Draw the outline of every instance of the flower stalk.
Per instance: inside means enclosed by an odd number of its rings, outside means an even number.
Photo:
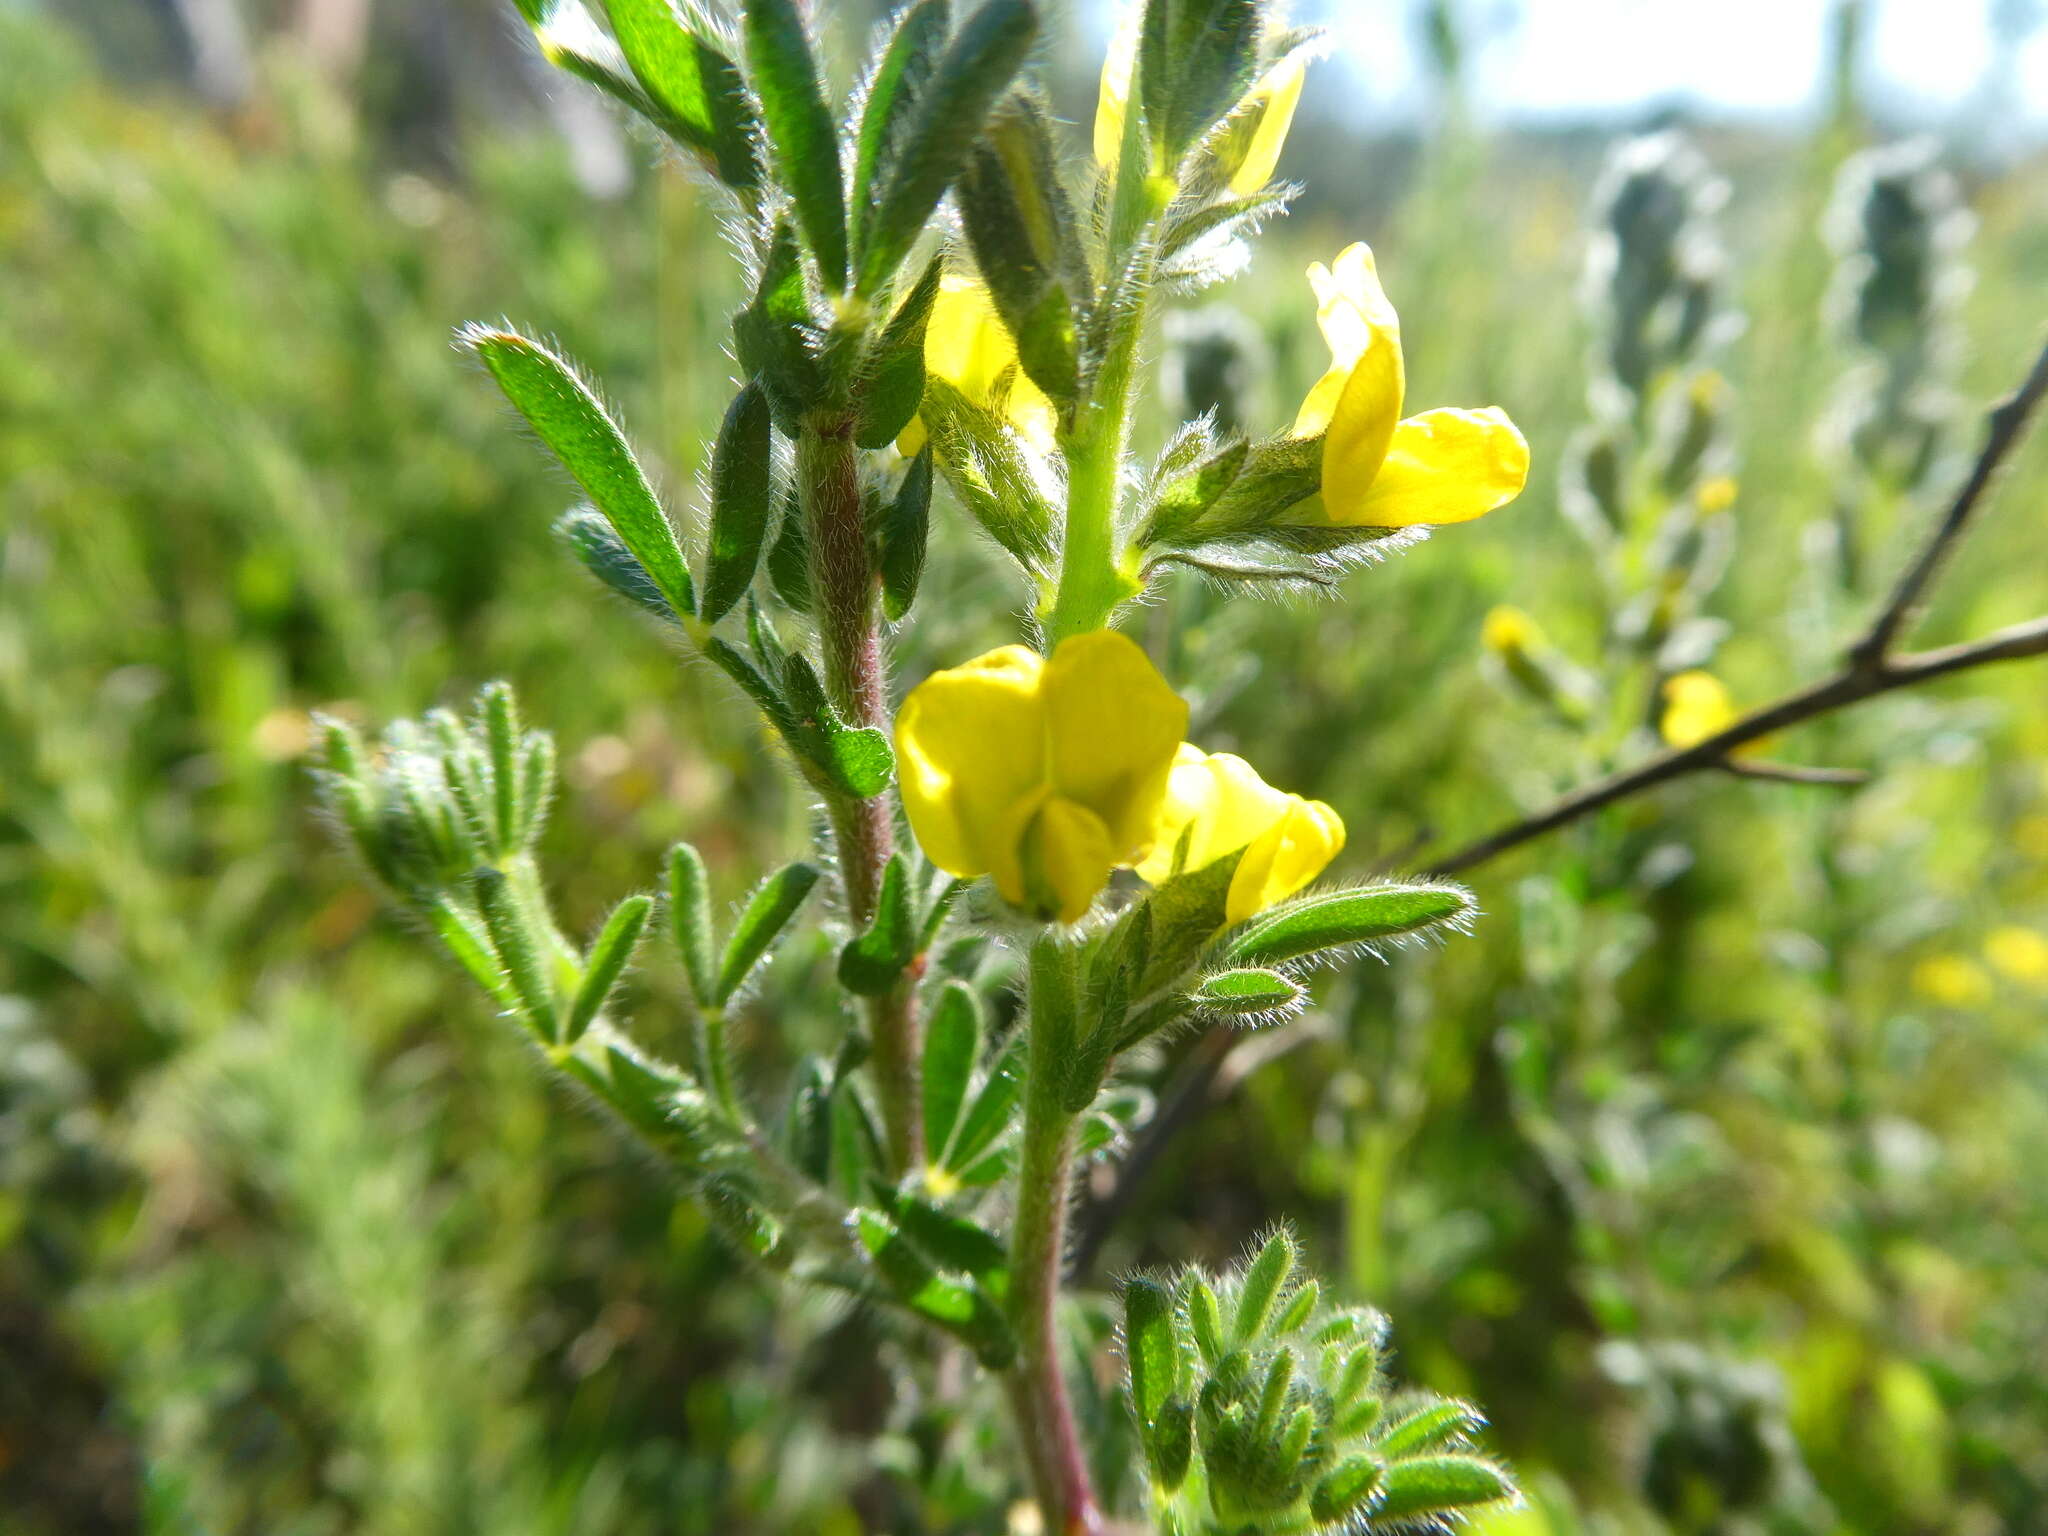
[[[879,605],[879,580],[866,530],[852,420],[840,415],[820,424],[807,423],[798,440],[798,483],[811,560],[810,577],[828,696],[843,718],[856,728],[888,728],[889,688]],[[923,1162],[924,1140],[917,1064],[921,1055],[918,1018],[909,984],[864,1001],[888,1158],[898,1174]],[[887,797],[832,794],[828,805],[847,919],[858,931],[873,919],[884,873],[895,848],[894,822]]]
[[[1093,1536],[1106,1528],[1087,1467],[1059,1357],[1057,1310],[1061,1285],[1072,1179],[1076,1117],[1062,1106],[1054,1041],[1047,1030],[1034,1029],[1028,1054],[1015,1215],[1011,1238],[1011,1320],[1018,1344],[1018,1361],[1008,1374],[1006,1385],[1046,1530],[1064,1536]]]

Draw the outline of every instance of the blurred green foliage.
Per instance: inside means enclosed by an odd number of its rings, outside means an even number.
[[[309,710],[389,719],[505,675],[563,743],[567,790],[549,834],[565,917],[588,926],[682,835],[706,851],[720,895],[796,843],[802,816],[717,680],[679,669],[646,625],[571,572],[547,530],[570,497],[447,343],[458,320],[502,311],[565,340],[609,382],[671,486],[700,475],[729,371],[722,325],[738,273],[686,183],[650,170],[616,201],[588,197],[552,135],[501,126],[466,139],[459,178],[384,161],[316,80],[274,60],[259,99],[228,116],[104,78],[58,30],[9,14],[0,27],[0,1531],[1000,1531],[1011,1481],[1000,1454],[893,1381],[879,1324],[824,1301],[778,1315],[701,1219],[589,1118],[547,1094],[465,989],[383,916],[311,820],[303,766]],[[2048,958],[2025,937],[2048,932],[2048,689],[2022,665],[1810,728],[1785,755],[1875,770],[1855,793],[1703,778],[1621,808],[1477,872],[1478,936],[1337,982],[1307,1024],[1252,1041],[1222,1079],[1237,1090],[1165,1149],[1094,1262],[1095,1276],[1190,1257],[1221,1264],[1281,1214],[1340,1292],[1399,1319],[1403,1375],[1491,1406],[1494,1443],[1537,1492],[1500,1530],[1988,1532],[2048,1524]],[[1530,434],[1538,475],[1514,508],[1351,581],[1339,601],[1285,611],[1185,585],[1145,621],[1213,749],[1250,745],[1272,779],[1333,802],[1353,830],[1352,866],[1412,865],[1586,777],[1597,756],[1481,666],[1480,617],[1513,600],[1581,658],[1600,654],[1603,592],[1560,512],[1555,471],[1581,424],[1590,334],[1574,304],[1596,142],[1472,136],[1452,101],[1443,131],[1370,186],[1325,185],[1227,295],[1234,317],[1184,331],[1234,354],[1164,361],[1174,399],[1233,391],[1247,421],[1287,415],[1320,362],[1301,265],[1367,235],[1403,317],[1414,401],[1498,400]],[[1716,670],[1751,703],[1811,675],[1840,649],[1862,597],[1820,578],[1810,529],[1844,514],[1824,416],[1858,360],[1836,317],[1823,216],[1852,128],[1805,140],[1718,135],[1704,145],[1735,190],[1720,218],[1727,247],[1737,549],[1711,608],[1729,627]],[[1977,181],[1959,396],[1978,403],[2016,379],[2038,335],[2048,248],[2048,162]],[[2048,447],[2034,443],[1941,592],[1925,638],[1962,638],[2048,607]],[[1019,604],[958,525],[941,531],[910,674],[1010,637]],[[765,1072],[826,1037],[826,1020],[744,1018],[742,1047]],[[1879,572],[1926,507],[1880,508]],[[657,1026],[677,980],[657,965],[638,980]]]

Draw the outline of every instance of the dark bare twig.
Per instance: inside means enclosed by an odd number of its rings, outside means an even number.
[[[1897,654],[1891,648],[1917,616],[1918,605],[1970,526],[1979,504],[2048,391],[2048,345],[2044,345],[2024,381],[1987,414],[1985,440],[1969,476],[1865,633],[1852,645],[1842,670],[1742,717],[1717,734],[1687,748],[1666,751],[1639,765],[1569,793],[1547,808],[1436,860],[1428,872],[1439,877],[1464,872],[1610,804],[1676,778],[1707,770],[1784,783],[1849,786],[1867,778],[1860,771],[1740,761],[1735,750],[1776,732],[1869,699],[1997,662],[2048,655],[2048,615],[1975,640],[1924,652]],[[1163,1096],[1160,1111],[1137,1137],[1109,1192],[1078,1215],[1073,1272],[1084,1274],[1140,1181],[1173,1136],[1218,1097],[1219,1079],[1237,1036],[1221,1032],[1200,1042]]]
[[[1866,770],[1797,765],[1747,759],[1731,759],[1718,765],[1721,770],[1733,776],[1761,781],[1800,785],[1853,787],[1868,783],[1871,776]]]
[[[2048,391],[2048,345],[2044,345],[2026,379],[1987,414],[1985,442],[1967,480],[1863,637],[1850,650],[1851,663],[1866,670],[1878,667],[1917,614],[1918,603],[1957,545],[1998,468],[2021,436],[2031,415]]]

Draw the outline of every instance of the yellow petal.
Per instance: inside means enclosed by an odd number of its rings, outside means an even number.
[[[1154,818],[1187,723],[1187,709],[1137,644],[1118,632],[1102,630],[1063,639],[1045,666],[1043,689],[1049,759],[1049,780],[1056,794],[1094,812],[1105,825],[1120,864],[1142,856],[1148,845]]]
[[[1987,935],[1984,945],[1985,956],[1995,970],[2009,979],[2042,988],[2048,988],[2048,938],[2035,930],[2017,925],[2000,925]]]
[[[1198,870],[1252,843],[1284,818],[1296,797],[1267,785],[1248,762],[1232,754],[1207,754],[1190,744],[1182,744],[1154,825],[1151,851],[1136,868],[1141,877],[1156,885],[1178,873]]]
[[[1719,733],[1739,717],[1727,688],[1716,676],[1703,670],[1691,670],[1674,675],[1665,682],[1663,690],[1664,707],[1660,722],[1660,731],[1667,745],[1680,749],[1691,747]]]
[[[1073,923],[1084,917],[1122,857],[1102,819],[1086,807],[1058,795],[1047,798],[1028,832],[1025,856],[1027,904],[1057,916],[1060,922]]]
[[[1451,524],[1475,519],[1513,499],[1525,485],[1529,462],[1527,442],[1503,411],[1492,407],[1476,410],[1446,408],[1425,412],[1397,424],[1376,474],[1362,487],[1348,473],[1340,478],[1330,472],[1330,443],[1325,448],[1324,502],[1330,522],[1340,525],[1378,527]],[[1332,444],[1340,423],[1332,423]]]
[[[1332,353],[1333,367],[1347,370],[1362,356],[1378,332],[1392,332],[1398,342],[1399,320],[1378,276],[1373,252],[1364,242],[1356,242],[1340,253],[1331,266],[1314,263],[1307,272],[1318,302],[1318,324]]]
[[[955,386],[963,395],[979,404],[986,404],[999,378],[1018,361],[1015,344],[984,285],[969,275],[954,273],[943,277],[928,320],[925,351],[927,369]]]
[[[1042,796],[1046,773],[1045,716],[1040,691],[1044,662],[1029,648],[1008,645],[954,668],[936,672],[913,690],[898,713],[895,732],[902,799],[914,834],[933,864],[964,879],[995,871],[1000,863],[1015,867],[1014,840],[1019,806]]]
[[[1545,647],[1545,639],[1541,629],[1528,613],[1510,605],[1499,605],[1490,610],[1483,621],[1481,640],[1486,649],[1504,657],[1520,655]]]
[[[1246,153],[1230,180],[1230,190],[1238,196],[1248,196],[1262,189],[1272,178],[1294,116],[1305,79],[1305,66],[1297,55],[1273,66],[1254,87],[1250,95],[1248,110],[1258,114]]]
[[[1301,890],[1322,873],[1344,846],[1345,830],[1340,816],[1326,804],[1290,795],[1284,815],[1248,845],[1234,874],[1227,900],[1226,917],[1230,923],[1240,922]]]
[[[1113,171],[1120,163],[1128,99],[1134,73],[1141,32],[1143,0],[1131,0],[1124,8],[1103,65],[1093,133],[1094,154],[1098,164]]]

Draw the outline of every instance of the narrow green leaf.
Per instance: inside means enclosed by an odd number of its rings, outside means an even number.
[[[1029,0],[988,0],[955,36],[921,96],[913,125],[907,131],[872,213],[858,283],[861,292],[873,293],[893,275],[947,190],[958,175],[994,105],[1024,63],[1037,36],[1037,15]]]
[[[862,1197],[876,1171],[884,1165],[880,1137],[867,1103],[848,1080],[836,1080],[831,1108],[832,1152],[832,1185],[849,1203]]]
[[[1272,1332],[1277,1336],[1292,1333],[1304,1326],[1313,1314],[1320,1300],[1320,1283],[1311,1277],[1284,1299],[1279,1315],[1272,1325]]]
[[[885,868],[870,926],[843,946],[838,961],[838,978],[847,990],[859,996],[880,996],[895,988],[914,957],[917,931],[905,863],[901,853],[892,854]]]
[[[492,952],[487,935],[478,931],[473,921],[445,895],[436,897],[426,908],[427,918],[443,945],[486,992],[504,1008],[518,1007],[518,997],[503,969]]]
[[[728,186],[740,189],[758,185],[759,171],[751,141],[753,114],[738,68],[696,15],[678,9],[672,0],[604,0],[623,57],[657,113],[649,114],[664,131],[699,154]]]
[[[1460,887],[1387,885],[1367,889],[1321,893],[1283,904],[1258,917],[1228,944],[1231,960],[1264,967],[1318,952],[1422,930],[1467,918],[1475,910],[1471,896]]]
[[[1124,1347],[1133,1405],[1150,1449],[1151,1433],[1166,1402],[1179,1390],[1179,1353],[1173,1337],[1173,1300],[1166,1288],[1145,1276],[1136,1276],[1124,1282]]]
[[[767,137],[784,185],[789,189],[822,283],[835,293],[845,287],[848,263],[845,194],[836,128],[825,99],[821,75],[801,13],[794,0],[744,0],[743,25],[746,57],[765,120]]]
[[[490,753],[491,825],[492,845],[502,856],[518,848],[520,824],[518,755],[521,736],[516,701],[509,685],[501,681],[486,684],[478,696],[478,708]]]
[[[852,185],[857,189],[871,189],[885,184],[915,117],[917,103],[938,66],[950,27],[950,0],[921,0],[905,9],[870,82],[858,132]],[[867,196],[857,196],[852,203],[852,245],[856,264],[864,251],[866,230],[871,205]]]
[[[1280,1293],[1292,1276],[1298,1262],[1298,1248],[1291,1234],[1282,1227],[1269,1237],[1248,1267],[1241,1285],[1233,1321],[1233,1339],[1240,1344],[1250,1343],[1263,1335],[1272,1316]]]
[[[776,537],[767,556],[769,583],[776,597],[793,612],[808,618],[812,611],[807,528],[794,492],[785,499]]]
[[[605,1004],[639,942],[652,909],[652,899],[645,895],[632,895],[621,901],[605,924],[587,958],[584,974],[571,1006],[564,1034],[566,1044],[578,1041]]]
[[[1375,1448],[1383,1457],[1392,1460],[1448,1447],[1484,1427],[1484,1416],[1470,1404],[1454,1400],[1424,1403],[1397,1417],[1375,1436]]]
[[[915,1195],[905,1194],[893,1198],[891,1210],[904,1234],[940,1266],[985,1278],[999,1277],[1001,1283],[1007,1283],[1008,1250],[1001,1240],[975,1221],[943,1209]]]
[[[802,413],[823,401],[826,385],[811,343],[820,328],[811,312],[795,230],[787,218],[778,218],[773,227],[753,300],[733,317],[734,350],[745,372],[760,377],[769,391],[776,424],[788,437],[799,434]]]
[[[926,383],[925,350],[929,320],[941,285],[944,255],[935,254],[916,283],[876,337],[862,363],[854,438],[860,447],[880,450],[896,440],[918,413]]]
[[[832,786],[862,799],[881,793],[889,784],[895,764],[887,735],[876,727],[849,728],[831,708],[814,668],[801,653],[791,653],[783,675],[784,694],[792,722],[791,745],[818,768]]]
[[[552,1043],[558,1038],[556,1002],[547,979],[541,952],[505,876],[495,869],[481,869],[472,878],[478,902],[497,957],[517,997],[520,1011],[532,1029],[545,1041]]]
[[[884,614],[892,623],[901,621],[911,608],[922,576],[926,558],[934,476],[931,446],[928,442],[911,463],[882,520],[880,559]]]
[[[928,1143],[943,1157],[964,1104],[971,1076],[981,1053],[982,1031],[981,1005],[972,989],[958,981],[949,981],[941,988],[928,1020],[922,1063],[923,1100]]]
[[[1377,1521],[1390,1522],[1512,1498],[1515,1485],[1502,1469],[1484,1459],[1459,1455],[1439,1455],[1391,1462],[1385,1469],[1383,1496],[1373,1512]]]
[[[1174,1396],[1162,1406],[1147,1447],[1154,1477],[1169,1495],[1177,1491],[1187,1475],[1193,1452],[1193,1408],[1187,1400]]]
[[[594,507],[580,506],[567,513],[554,524],[554,530],[591,574],[620,596],[671,625],[681,622],[678,613],[609,523]]]
[[[961,1175],[984,1159],[984,1155],[1001,1140],[1012,1124],[1012,1118],[1020,1093],[1028,1043],[1028,1030],[1020,1028],[1014,1031],[957,1125],[951,1146],[945,1152],[944,1167]]]
[[[981,1286],[970,1279],[942,1273],[928,1262],[883,1213],[862,1209],[853,1216],[856,1234],[875,1262],[876,1269],[902,1303],[967,1343],[984,1365],[997,1371],[1006,1368],[1015,1358],[1015,1340],[999,1310]]]
[[[678,842],[669,855],[667,891],[672,936],[698,1007],[709,1010],[718,1006],[715,933],[710,901],[709,877],[700,855],[690,843]]]
[[[1306,1000],[1307,992],[1300,984],[1276,971],[1261,969],[1242,969],[1219,972],[1202,978],[1192,993],[1193,999],[1206,1012],[1227,1017],[1258,1016],[1292,1012]]]
[[[827,1182],[830,1169],[832,1101],[832,1086],[828,1065],[816,1054],[806,1054],[793,1076],[786,1116],[784,1137],[793,1164],[820,1186]]]
[[[811,865],[796,861],[773,874],[757,888],[740,916],[722,957],[716,989],[716,1004],[722,1008],[780,936],[819,879],[819,871]]]
[[[1182,1284],[1182,1307],[1192,1339],[1203,1362],[1213,1369],[1222,1360],[1225,1353],[1220,1307],[1213,1289],[1197,1274],[1191,1272]]]
[[[1335,1526],[1366,1510],[1379,1489],[1385,1470],[1380,1462],[1368,1455],[1354,1455],[1340,1462],[1320,1479],[1311,1493],[1310,1510],[1312,1518],[1323,1524]]]
[[[740,600],[752,583],[774,511],[771,444],[772,424],[766,390],[757,380],[744,387],[729,405],[714,446],[711,473],[712,511],[701,617],[715,624]]]
[[[695,602],[690,577],[674,532],[623,435],[595,394],[565,359],[517,333],[473,325],[461,331],[461,340],[476,352],[510,400],[604,514],[675,613],[694,614]]]
[[[1154,890],[1147,903],[1152,911],[1150,957],[1136,994],[1143,996],[1176,982],[1226,923],[1229,888],[1243,853],[1240,849],[1197,870],[1176,874]]]

